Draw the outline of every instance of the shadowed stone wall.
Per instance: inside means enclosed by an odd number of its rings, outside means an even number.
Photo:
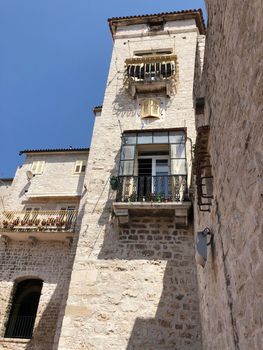
[[[101,244],[98,260],[93,252],[89,256],[87,270],[72,273],[70,293],[75,292],[75,300],[79,303],[78,299],[81,294],[82,306],[72,304],[67,306],[65,318],[66,328],[62,348],[76,349],[76,345],[71,339],[77,339],[78,348],[99,350],[110,349],[142,349],[201,350],[201,334],[196,272],[194,261],[193,236],[192,228],[186,229],[176,229],[174,218],[170,217],[130,217],[129,226],[117,232],[112,231]]]
[[[196,230],[203,229],[207,226],[214,232],[214,248],[209,251],[208,261],[204,269],[198,266],[198,277],[201,295],[201,309],[204,350],[212,349],[219,350],[225,349],[262,350],[263,328],[262,310],[263,306],[263,248],[262,240],[263,222],[262,218],[263,172],[263,120],[262,116],[263,102],[263,63],[262,59],[263,45],[262,38],[263,24],[262,20],[263,6],[262,1],[213,1],[207,0],[209,22],[206,46],[204,77],[206,105],[205,110],[205,117],[210,123],[209,149],[214,180],[214,197],[211,213],[201,214],[196,210]]]
[[[0,299],[1,303],[0,316],[0,349],[15,350],[51,350],[55,341],[56,344],[55,334],[59,331],[61,324],[61,309],[66,298],[72,264],[72,248],[66,246],[65,244],[57,242],[37,242],[34,246],[32,243],[23,241],[10,241],[6,244],[1,239],[0,244],[1,263],[0,266],[1,279],[0,286]],[[28,278],[38,278],[43,280],[43,287],[41,293],[32,340],[9,339],[3,338],[4,336],[11,306],[14,291],[15,281],[19,281]]]

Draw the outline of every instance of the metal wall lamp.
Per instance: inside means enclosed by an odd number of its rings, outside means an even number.
[[[200,266],[204,267],[207,260],[207,247],[212,244],[213,238],[213,234],[210,230],[210,229],[206,227],[203,231],[201,231],[197,232],[196,243],[196,252],[195,257],[197,264],[202,265]]]

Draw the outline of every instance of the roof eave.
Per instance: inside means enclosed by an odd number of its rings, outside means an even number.
[[[206,29],[202,11],[202,9],[195,10],[187,10],[179,11],[164,13],[136,16],[119,17],[115,17],[108,19],[110,29],[113,39],[116,32],[116,28],[120,25],[125,26],[133,24],[139,24],[152,22],[157,21],[161,19],[165,21],[179,20],[190,19],[195,19],[197,27],[200,33],[201,34],[206,35]]]
[[[36,154],[57,153],[89,153],[90,148],[73,148],[71,149],[46,149],[28,150],[23,150],[19,152],[19,155],[26,154],[26,155],[31,154]]]

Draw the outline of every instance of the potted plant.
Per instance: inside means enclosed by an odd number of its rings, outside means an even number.
[[[158,203],[161,203],[162,199],[162,197],[160,193],[158,193],[156,197]]]
[[[3,223],[3,227],[6,228],[7,228],[9,224],[8,221],[4,220]]]
[[[110,183],[112,190],[117,190],[118,186],[118,177],[116,176],[111,176],[110,179]]]
[[[14,220],[12,224],[15,226],[17,226],[19,223],[19,218],[18,218]]]
[[[138,193],[134,192],[130,195],[129,200],[131,202],[136,202],[137,200],[137,194]]]

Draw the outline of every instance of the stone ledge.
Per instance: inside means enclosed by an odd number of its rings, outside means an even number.
[[[145,202],[113,202],[113,209],[116,216],[120,225],[124,225],[128,224],[130,215],[143,216],[155,216],[157,215],[162,216],[166,216],[175,217],[176,224],[183,226],[188,226],[188,211],[191,205],[191,202],[173,202],[167,203]]]
[[[2,232],[0,228],[0,236],[2,240],[4,240],[5,244],[8,244],[10,240],[23,241],[32,241],[30,242],[34,244],[38,241],[52,241],[56,242],[59,241],[64,242],[68,245],[73,238],[75,232],[58,231],[50,232],[52,231],[47,232],[41,231],[3,231]]]

